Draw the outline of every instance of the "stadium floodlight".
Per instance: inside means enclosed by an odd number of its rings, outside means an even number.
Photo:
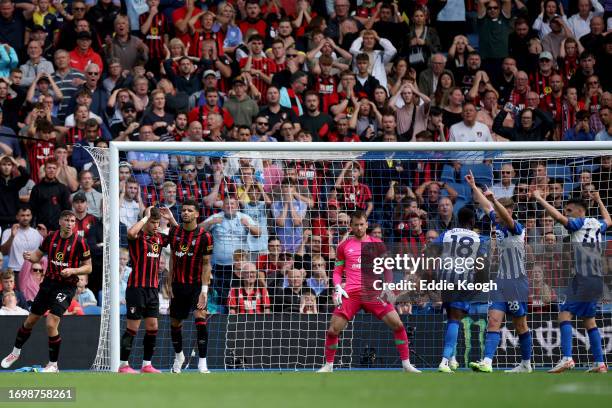
[[[385,143],[299,143],[203,142],[111,142],[109,149],[87,148],[99,169],[104,197],[104,266],[101,327],[97,356],[92,369],[116,371],[119,365],[120,333],[120,273],[119,256],[120,248],[119,193],[120,189],[119,172],[120,155],[124,152],[155,152],[173,155],[188,155],[214,157],[234,157],[283,161],[308,160],[326,160],[339,163],[349,161],[404,160],[410,164],[425,162],[438,164],[443,178],[444,163],[455,161],[467,167],[482,164],[484,160],[489,170],[475,176],[483,178],[479,182],[486,185],[493,182],[493,175],[499,171],[504,163],[513,163],[517,178],[521,177],[528,184],[537,183],[536,176],[532,172],[537,162],[543,161],[547,177],[558,180],[565,195],[574,188],[581,188],[578,184],[580,169],[592,169],[599,158],[612,155],[612,142],[507,142],[485,143]],[[464,203],[471,200],[462,189],[456,199]],[[324,189],[331,189],[334,185],[335,177],[325,180]],[[308,351],[321,362],[322,349]],[[456,179],[450,183],[462,184],[460,179]],[[513,356],[508,353],[508,362]],[[367,180],[371,184],[378,180]],[[526,213],[517,216],[527,217]]]

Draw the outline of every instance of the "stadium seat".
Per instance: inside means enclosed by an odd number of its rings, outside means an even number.
[[[548,165],[547,168],[547,174],[549,178],[554,179],[561,180],[565,183],[573,183],[573,175],[571,170],[569,167],[562,165]]]
[[[450,165],[444,165],[442,171],[440,179],[440,181],[448,183],[453,183],[457,182],[456,178],[455,169]]]
[[[454,213],[457,214],[460,209],[472,202],[472,191],[470,186],[464,183],[452,183],[452,182],[448,184],[458,193],[457,199],[455,201],[453,208]]]
[[[97,306],[88,306],[82,309],[86,315],[100,315],[101,313],[101,307]]]
[[[102,295],[103,291],[101,290],[99,290],[97,296],[97,298],[98,306],[100,306],[101,308],[102,304]]]
[[[576,176],[578,177],[580,173],[584,171],[588,171],[592,173],[597,171],[598,169],[599,171],[600,166],[596,164],[584,164],[574,167],[574,171]]]
[[[475,179],[477,184],[482,185],[492,186],[493,182],[493,170],[491,166],[484,164],[475,164],[471,165],[463,165],[461,169],[461,177],[463,181],[465,177],[469,172],[471,170]]]
[[[574,189],[580,185],[580,183],[575,183],[567,182],[563,184],[564,189],[563,193],[564,199],[568,199],[570,197],[571,193]]]

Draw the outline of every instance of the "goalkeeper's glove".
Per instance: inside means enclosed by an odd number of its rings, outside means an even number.
[[[343,301],[343,297],[348,299],[349,297],[347,293],[342,287],[342,286],[338,284],[338,285],[335,286],[335,290],[333,300],[336,307],[341,306]]]

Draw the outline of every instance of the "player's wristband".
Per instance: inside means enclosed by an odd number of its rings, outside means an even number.
[[[142,218],[141,221],[145,224],[147,223],[149,218],[146,216]]]
[[[202,285],[201,292],[205,294],[209,293],[208,292],[208,285]]]

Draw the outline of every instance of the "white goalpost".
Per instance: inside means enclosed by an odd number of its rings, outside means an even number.
[[[120,301],[120,186],[119,171],[120,155],[124,152],[155,152],[179,155],[183,154],[204,155],[216,154],[253,159],[335,161],[340,165],[343,161],[404,160],[410,163],[418,160],[426,162],[439,162],[442,169],[443,163],[437,155],[443,156],[446,161],[453,160],[467,165],[489,159],[492,174],[499,172],[498,164],[513,162],[519,171],[531,172],[531,163],[540,160],[554,160],[576,159],[564,167],[571,171],[570,187],[560,184],[564,188],[577,188],[581,156],[594,159],[612,155],[612,142],[505,142],[478,144],[474,143],[385,143],[263,143],[241,142],[111,142],[109,149],[87,148],[99,169],[105,201],[104,208],[104,264],[102,310],[100,336],[96,360],[93,366],[94,370],[117,372],[119,364],[121,328]],[[307,345],[314,348],[308,353],[320,354],[322,362],[323,348],[313,349],[319,345]],[[511,334],[507,334],[508,348],[512,348],[512,342],[516,340]],[[333,181],[326,180],[325,186],[333,189]],[[479,323],[470,321],[467,326],[477,327]],[[390,342],[391,338],[387,339],[384,332],[380,336]],[[530,172],[526,180],[533,181]],[[468,328],[465,332],[466,337],[470,336]],[[437,341],[441,344],[443,339],[439,336]],[[611,350],[605,348],[604,353],[608,354]],[[415,323],[417,334],[420,326]],[[508,365],[512,358],[509,352]],[[612,338],[608,345],[612,348]],[[549,362],[545,358],[541,364]],[[543,331],[547,328],[537,328]]]

